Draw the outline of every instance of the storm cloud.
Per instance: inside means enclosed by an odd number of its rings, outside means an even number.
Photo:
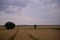
[[[3,0],[1,1],[0,2],[0,24],[3,24],[8,21],[11,21],[17,24],[17,25],[20,24],[33,24],[46,25],[60,25],[60,0]]]

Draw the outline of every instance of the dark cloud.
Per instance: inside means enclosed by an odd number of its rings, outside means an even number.
[[[0,0],[0,6],[3,5],[3,0]]]
[[[19,6],[22,7],[26,7],[28,3],[28,1],[26,0],[0,0],[0,11],[4,11],[7,7],[8,8],[9,5]]]
[[[25,0],[3,0],[2,1],[0,0],[0,6],[1,7],[0,10],[3,10],[0,12],[1,13],[1,16],[0,17],[1,20],[0,20],[0,24],[4,24],[4,22],[11,21],[15,22],[16,24],[26,24],[27,23],[27,24],[35,24],[36,23],[36,24],[60,24],[60,9],[58,8],[60,4],[59,2],[60,2],[60,0],[31,0],[32,2],[28,4],[28,1]],[[19,9],[20,7],[22,7],[22,9]],[[40,2],[39,1],[40,1]],[[28,4],[28,5],[27,4]],[[26,5],[27,5],[27,6]],[[26,7],[25,7],[26,6]],[[24,7],[24,8],[23,8]],[[30,20],[31,19],[31,20]]]
[[[60,0],[57,1],[58,5],[59,7],[60,5]]]
[[[0,0],[0,5],[15,5],[24,7],[29,3],[27,1],[23,1],[15,0],[1,0],[3,1]]]
[[[5,5],[1,6],[0,7],[0,11],[3,11],[7,8],[9,8]]]

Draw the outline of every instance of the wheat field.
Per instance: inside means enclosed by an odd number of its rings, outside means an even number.
[[[6,30],[8,29],[2,28],[0,28],[0,40],[60,40],[60,30],[54,29],[49,28],[49,27],[44,29],[44,26],[43,28],[39,28],[35,29],[32,27],[28,28],[30,27],[15,27],[17,28]]]

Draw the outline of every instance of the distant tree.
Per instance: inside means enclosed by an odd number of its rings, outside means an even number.
[[[34,29],[38,28],[37,27],[37,25],[34,25]]]
[[[5,25],[6,29],[11,29],[15,28],[15,24],[12,22],[6,22]]]

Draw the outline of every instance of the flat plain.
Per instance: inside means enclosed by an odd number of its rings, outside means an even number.
[[[23,27],[22,26],[20,27],[15,27],[14,29],[10,29],[8,30],[3,27],[0,27],[0,40],[60,40],[60,26],[55,27],[53,26],[47,26],[41,27],[41,26],[36,28],[35,30],[34,27],[25,27],[27,26]]]

